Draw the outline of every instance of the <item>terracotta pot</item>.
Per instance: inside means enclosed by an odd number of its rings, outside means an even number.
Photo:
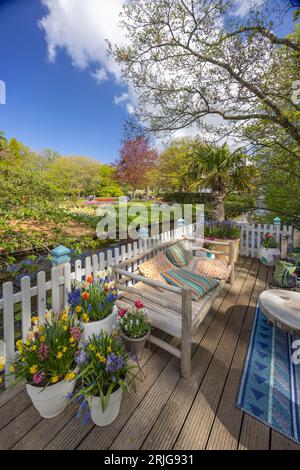
[[[217,253],[216,258],[221,260],[227,263],[228,265],[229,261],[230,246],[214,245],[213,242],[214,240],[219,241],[223,241],[228,242],[233,241],[234,243],[234,261],[237,262],[238,260],[239,254],[239,250],[240,238],[234,239],[220,239],[214,238],[216,239],[211,239],[211,244],[209,243],[211,249],[215,251],[224,251],[229,254],[227,255],[229,256],[221,254],[219,256]]]
[[[136,355],[136,356],[139,361],[142,358],[142,354],[145,347],[146,343],[150,336],[150,331],[144,336],[140,338],[135,338],[137,339],[127,337],[123,331],[121,331],[121,334],[124,340],[127,352],[130,352]]]

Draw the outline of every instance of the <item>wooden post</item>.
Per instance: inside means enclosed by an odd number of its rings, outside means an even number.
[[[191,361],[192,339],[192,304],[191,291],[188,289],[184,289],[182,295],[182,331],[181,354],[181,373],[184,378],[189,378],[191,374]]]
[[[288,234],[286,233],[282,233],[281,237],[280,246],[280,254],[281,258],[285,258],[287,257],[288,247]]]
[[[64,277],[64,268],[70,261],[69,255],[71,250],[61,245],[60,245],[55,248],[51,251],[52,257],[52,262],[53,268],[57,268],[57,274],[55,269],[52,269],[52,276],[58,276],[58,280],[60,277]],[[65,305],[65,284],[59,286],[59,299],[55,299],[52,301],[52,305],[57,305],[58,312],[55,313],[60,313],[64,309]],[[53,291],[52,294],[53,296]]]
[[[300,230],[299,230],[295,228],[293,230],[293,246],[294,248],[299,247],[300,247]]]
[[[231,266],[232,267],[230,275],[230,284],[233,284],[235,276],[234,267],[235,269],[235,243],[234,241],[230,241],[229,256],[229,263]]]

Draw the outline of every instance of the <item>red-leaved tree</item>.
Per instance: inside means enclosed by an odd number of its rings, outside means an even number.
[[[120,156],[115,165],[117,178],[120,183],[127,184],[131,187],[133,193],[138,189],[145,188],[148,182],[148,173],[153,167],[158,155],[156,149],[150,147],[149,139],[142,136],[137,137],[137,138],[124,142],[120,150]]]

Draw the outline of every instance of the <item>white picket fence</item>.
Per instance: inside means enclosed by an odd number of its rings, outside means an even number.
[[[13,361],[15,356],[16,325],[15,318],[15,308],[16,304],[20,304],[21,308],[21,329],[23,342],[26,339],[27,333],[31,325],[31,319],[33,312],[32,304],[34,299],[36,307],[34,311],[40,318],[40,322],[44,321],[45,312],[47,307],[52,309],[55,312],[59,312],[66,305],[68,293],[71,291],[71,285],[73,280],[81,281],[89,275],[105,268],[134,257],[142,253],[151,248],[155,248],[166,242],[180,238],[182,235],[189,236],[194,236],[197,226],[194,224],[168,231],[150,239],[137,241],[105,252],[101,252],[90,257],[86,257],[83,268],[81,260],[75,260],[75,270],[71,271],[71,263],[66,263],[63,267],[53,267],[51,270],[51,276],[50,280],[46,280],[46,274],[43,270],[37,274],[37,285],[31,286],[30,276],[22,277],[20,292],[13,293],[13,282],[6,282],[3,286],[3,297],[0,301],[0,315],[3,319],[3,340],[0,340],[0,356],[6,356],[6,365]],[[51,305],[47,306],[47,296],[51,295]]]
[[[71,290],[72,280],[81,281],[89,275],[124,260],[129,259],[151,248],[159,247],[163,243],[180,238],[183,234],[187,236],[194,236],[196,231],[196,225],[194,224],[165,232],[151,239],[141,240],[104,252],[85,258],[84,267],[80,259],[76,261],[74,271],[71,270],[71,264],[67,263],[63,267],[52,267],[50,280],[46,280],[46,273],[42,271],[37,274],[37,284],[32,287],[30,277],[24,277],[21,281],[21,290],[14,294],[12,282],[6,282],[3,286],[3,297],[0,301],[0,319],[2,316],[3,330],[3,340],[0,340],[0,356],[6,356],[6,362],[14,361],[16,332],[15,308],[18,303],[21,310],[21,325],[22,339],[25,340],[27,332],[31,325],[32,312],[37,313],[43,323],[46,308],[49,307],[56,312],[60,311],[66,303],[68,294]],[[257,257],[262,240],[267,231],[274,234],[279,244],[282,233],[292,235],[293,228],[284,226],[281,230],[279,225],[241,224],[241,230],[240,255],[246,256]],[[46,304],[50,296],[51,306]]]
[[[241,238],[239,251],[240,255],[245,256],[249,256],[253,258],[259,257],[259,250],[261,246],[264,236],[268,233],[272,233],[275,237],[277,242],[280,247],[281,237],[283,234],[292,237],[293,231],[293,226],[283,226],[271,224],[239,224],[241,228]]]

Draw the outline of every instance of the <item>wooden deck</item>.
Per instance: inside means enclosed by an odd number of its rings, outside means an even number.
[[[62,414],[55,418],[48,420],[42,419],[32,405],[23,387],[19,386],[0,395],[0,449],[110,449],[114,450],[209,449],[300,449],[296,444],[236,408],[235,404],[252,325],[254,310],[259,292],[265,290],[272,272],[255,259],[247,258],[240,258],[236,271],[236,279],[233,287],[227,286],[199,329],[193,339],[193,372],[190,380],[185,380],[180,377],[180,367],[179,360],[160,349],[153,348],[145,353],[143,368],[147,376],[143,382],[137,381],[137,393],[124,396],[120,415],[113,424],[105,428],[99,428],[91,424],[83,426],[75,416],[76,408],[73,404]]]

